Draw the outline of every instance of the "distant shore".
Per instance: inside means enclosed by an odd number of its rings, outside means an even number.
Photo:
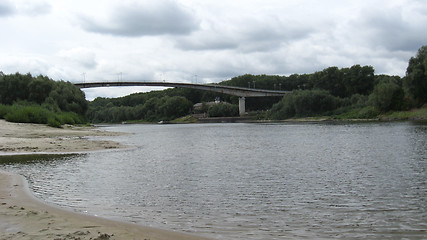
[[[177,232],[145,227],[133,224],[105,219],[77,213],[47,204],[36,198],[30,191],[24,178],[16,174],[5,172],[0,169],[0,239],[29,239],[33,240],[56,239],[90,239],[94,240],[119,239],[164,240],[174,239],[179,240],[203,240],[207,238]],[[67,127],[63,129],[51,128],[44,125],[13,123],[0,120],[0,155],[85,152],[96,150],[124,148],[124,146],[112,141],[92,140],[88,137],[97,136],[112,136],[121,134],[102,131],[98,129],[89,127]]]

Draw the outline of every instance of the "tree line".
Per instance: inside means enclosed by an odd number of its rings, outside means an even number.
[[[267,75],[242,75],[217,84],[225,85],[265,89],[293,91],[283,97],[271,98],[246,98],[247,109],[251,111],[260,111],[259,117],[270,119],[284,119],[288,118],[324,115],[331,115],[337,118],[372,118],[383,112],[405,110],[421,106],[427,102],[427,46],[423,46],[418,51],[415,57],[410,58],[405,77],[382,75],[375,75],[375,69],[371,66],[355,65],[347,68],[329,67],[321,71],[309,74],[294,74],[289,76]],[[144,93],[137,93],[117,98],[107,98],[99,97],[90,102],[86,101],[82,91],[69,82],[59,81],[54,81],[45,76],[34,77],[29,74],[15,74],[5,75],[0,72],[0,117],[12,121],[37,122],[41,123],[48,122],[55,125],[72,122],[120,122],[133,120],[153,122],[163,120],[167,121],[192,113],[194,103],[209,102],[219,98],[229,104],[215,104],[204,109],[212,117],[238,115],[238,97],[200,90],[180,88],[172,88],[161,91],[155,91]]]
[[[285,80],[282,84],[290,89],[295,91],[291,94],[284,96],[282,100],[273,106],[269,112],[268,117],[274,119],[283,119],[295,117],[301,117],[321,115],[332,115],[338,118],[373,118],[382,113],[393,111],[408,110],[412,108],[420,107],[427,103],[427,46],[423,46],[418,51],[416,56],[410,59],[408,65],[405,77],[382,75],[375,75],[373,67],[356,65],[349,68],[338,69],[337,67],[330,67],[314,74],[300,76],[296,75],[291,77],[297,79],[298,85],[298,89],[293,89],[287,85]]]
[[[88,106],[84,93],[70,82],[59,81],[55,81],[45,76],[40,75],[35,77],[30,74],[14,74],[6,75],[0,72],[0,117],[13,122],[21,122],[42,123],[57,127],[63,124],[85,123],[85,116]]]

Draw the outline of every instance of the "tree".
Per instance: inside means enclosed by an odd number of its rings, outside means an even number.
[[[189,113],[192,108],[193,104],[188,100],[184,97],[180,96],[175,96],[173,97],[166,97],[166,100],[159,107],[158,111],[160,114],[161,118],[164,118],[161,120],[171,120],[185,115]]]
[[[214,104],[209,107],[208,112],[208,116],[211,117],[229,117],[238,116],[239,112],[238,106],[236,105],[231,104],[227,103],[217,103],[219,104]]]
[[[270,117],[274,119],[284,119],[294,117],[298,117],[313,116],[328,113],[328,112],[336,109],[341,106],[341,100],[338,98],[331,95],[328,91],[324,90],[299,90],[289,94],[285,95],[281,101],[272,107]]]
[[[41,104],[44,102],[49,95],[54,85],[54,81],[49,79],[48,77],[44,77],[40,75],[29,83],[28,87],[30,90],[28,98],[30,102],[31,101]]]
[[[10,105],[15,101],[20,100],[28,100],[29,92],[29,88],[28,86],[32,79],[31,73],[24,75],[17,73],[9,75],[5,75],[0,78],[0,99],[1,103],[5,104]]]
[[[416,101],[417,106],[421,106],[423,104],[427,102],[427,46],[422,46],[418,51],[416,57],[411,57],[407,69],[405,78],[403,80],[403,85],[404,89],[409,97]]]
[[[57,81],[52,91],[50,92],[49,97],[55,101],[57,105],[62,111],[75,112],[80,115],[84,115],[88,107],[84,92],[82,92],[79,88],[70,83],[71,82]]]
[[[325,69],[321,72],[314,73],[311,80],[314,88],[328,90],[332,95],[336,96],[345,97],[347,94],[345,87],[343,84],[343,75],[341,70],[336,67],[330,67]]]
[[[371,66],[365,66],[355,65],[350,68],[343,69],[344,73],[344,80],[343,78],[346,94],[348,97],[354,94],[369,95],[373,89],[375,77],[374,73],[375,69]]]
[[[369,100],[374,107],[383,112],[386,112],[392,110],[401,110],[402,108],[404,94],[403,89],[394,82],[389,82],[383,81],[376,85],[372,93],[369,97]]]

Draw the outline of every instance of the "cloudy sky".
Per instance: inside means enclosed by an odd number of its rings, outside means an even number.
[[[46,75],[53,79],[75,82],[108,80],[112,81],[163,80],[174,82],[217,82],[248,73],[289,75],[295,73],[312,73],[330,66],[347,67],[357,64],[374,66],[377,74],[384,74],[404,76],[408,61],[422,45],[427,45],[427,1],[421,0],[206,0],[0,0],[0,70],[7,74],[16,72]],[[141,89],[130,88],[114,89],[86,89],[87,97],[124,95]]]

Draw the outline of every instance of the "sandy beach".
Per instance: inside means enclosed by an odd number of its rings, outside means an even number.
[[[54,128],[39,124],[17,123],[6,122],[5,120],[0,119],[0,154],[5,155],[5,154],[40,153],[52,153],[79,152],[108,149],[124,148],[125,147],[116,142],[110,141],[99,141],[89,140],[88,137],[105,136],[115,136],[123,134],[104,131],[102,131],[98,128],[90,127],[65,126],[64,128]]]
[[[206,238],[188,234],[146,227],[128,223],[115,221],[77,213],[47,204],[38,199],[30,192],[26,180],[21,176],[0,170],[0,240],[25,239],[53,239],[60,240],[71,239],[75,240],[92,239],[124,239],[161,240],[172,239],[181,240],[202,240]],[[101,131],[95,128],[83,127],[67,127],[63,129],[51,128],[43,125],[12,123],[0,120],[0,155],[17,154],[75,152],[81,152],[95,150],[121,148],[126,147],[111,141],[91,141],[88,136],[112,136],[121,134]]]

